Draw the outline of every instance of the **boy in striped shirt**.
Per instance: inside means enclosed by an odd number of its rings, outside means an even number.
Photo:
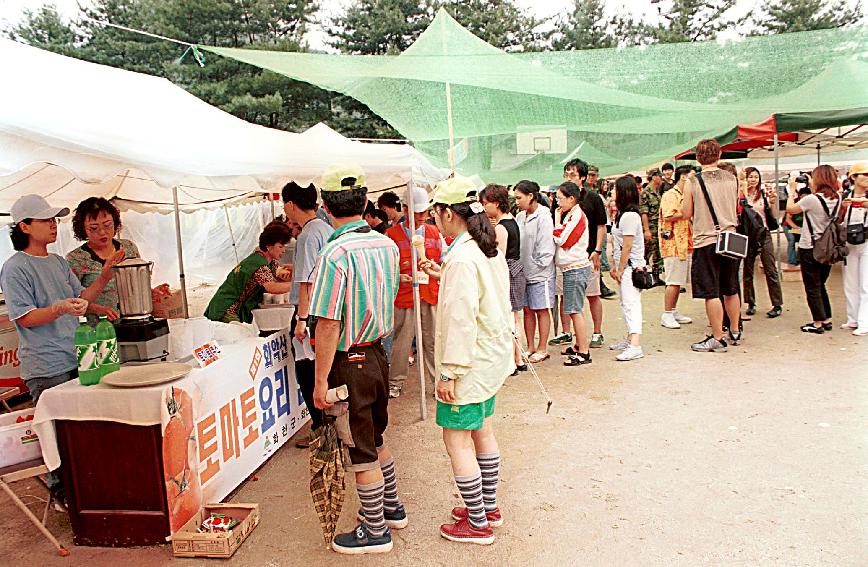
[[[335,536],[331,546],[336,552],[348,554],[383,553],[392,549],[390,528],[404,528],[409,521],[398,497],[394,460],[382,437],[388,423],[388,363],[380,340],[392,331],[394,302],[397,294],[399,275],[399,250],[392,240],[372,230],[362,218],[367,201],[367,190],[364,186],[364,173],[357,167],[332,168],[323,175],[322,199],[335,230],[320,252],[310,300],[310,315],[317,318],[313,336],[316,352],[314,402],[317,408],[325,410],[332,405],[326,399],[326,390],[345,384],[349,390],[348,407],[349,426],[354,447],[349,447],[349,470],[354,472],[361,505],[359,516],[361,523],[351,532]]]

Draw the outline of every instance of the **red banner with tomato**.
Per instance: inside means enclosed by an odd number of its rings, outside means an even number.
[[[196,391],[186,391],[176,386],[165,389],[163,418],[163,464],[171,532],[178,531],[205,503],[220,502],[272,455],[310,419],[295,378],[294,363],[289,334],[285,329],[263,339],[257,348],[245,360],[224,358],[213,365],[220,377],[212,381],[199,382]]]

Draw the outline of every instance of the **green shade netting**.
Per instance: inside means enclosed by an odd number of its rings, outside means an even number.
[[[446,85],[450,84],[457,170],[466,175],[478,174],[488,181],[512,183],[525,178],[546,184],[561,180],[563,163],[574,156],[598,165],[605,176],[635,169],[670,158],[705,137],[719,136],[736,125],[758,122],[777,112],[815,112],[868,107],[868,26],[750,38],[734,42],[701,42],[567,52],[505,53],[475,37],[441,9],[430,26],[409,49],[397,56],[369,56],[291,53],[203,46],[199,48],[353,97],[382,117],[434,162],[447,167],[449,142]]]

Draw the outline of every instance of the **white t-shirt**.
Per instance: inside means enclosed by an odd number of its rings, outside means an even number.
[[[805,215],[798,245],[800,249],[813,249],[813,241],[820,237],[828,226],[831,220],[831,216],[837,213],[838,198],[830,200],[823,196],[816,194],[812,194],[801,199],[798,203],[801,207]],[[820,202],[820,198],[824,199],[829,211],[829,215],[827,215]],[[808,219],[810,219],[810,228],[809,230]]]
[[[625,235],[630,235],[634,236],[632,247],[629,253],[629,260],[631,267],[641,267],[645,266],[645,249],[643,228],[641,218],[638,212],[628,211],[621,215],[620,219],[613,225],[612,230],[615,264],[619,265]]]

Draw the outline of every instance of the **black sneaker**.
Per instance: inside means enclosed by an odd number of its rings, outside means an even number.
[[[774,318],[779,317],[782,313],[782,307],[780,306],[776,306],[766,313],[767,318]]]
[[[833,330],[833,326],[831,322],[827,323],[823,323],[823,327],[824,331],[831,331]]]
[[[332,542],[332,549],[337,552],[343,554],[354,554],[385,553],[391,551],[393,545],[390,531],[388,527],[382,536],[372,536],[368,531],[364,523],[360,524],[351,532],[336,535]]]
[[[384,509],[384,517],[387,526],[392,529],[404,529],[408,524],[408,518],[403,505],[399,504],[395,511],[389,511]],[[363,522],[365,520],[362,509],[359,509],[357,515],[358,521]]]

